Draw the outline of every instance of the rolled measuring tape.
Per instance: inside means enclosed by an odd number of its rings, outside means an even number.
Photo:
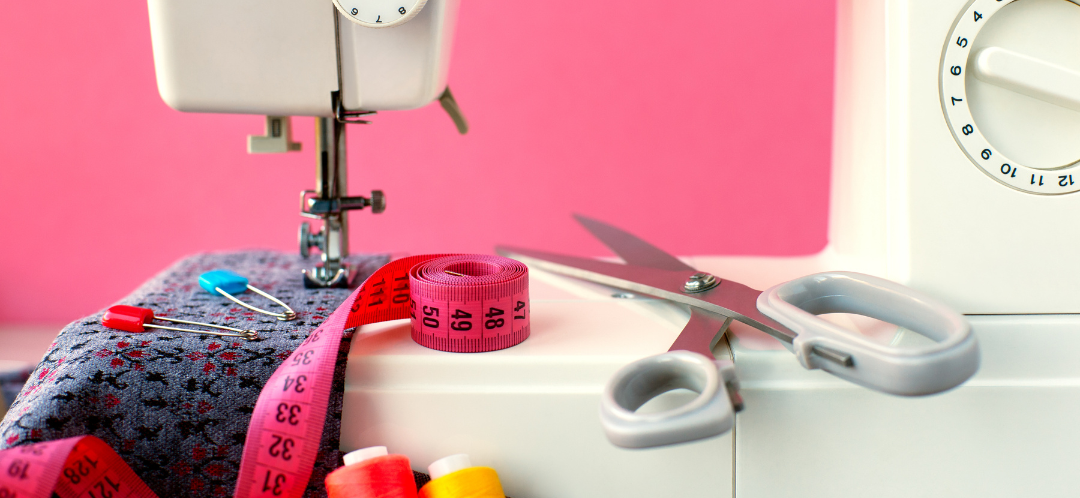
[[[261,389],[248,429],[234,495],[239,498],[260,497],[301,497],[312,473],[324,426],[337,355],[345,329],[396,319],[412,318],[414,339],[420,344],[445,351],[478,352],[502,349],[521,342],[529,336],[528,272],[521,263],[494,255],[416,255],[394,261],[377,270],[286,358]],[[100,498],[155,495],[107,444],[91,435],[16,447],[0,452],[0,498],[50,497],[54,491],[62,497],[81,496]],[[438,325],[424,318],[438,318]]]
[[[529,318],[528,275],[527,267],[518,261],[497,256],[459,255],[437,258],[415,265],[408,274],[412,298],[411,319],[413,340],[419,344],[436,350],[454,352],[484,352],[508,348],[524,341],[530,334]]]

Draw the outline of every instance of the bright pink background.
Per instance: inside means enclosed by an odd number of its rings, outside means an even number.
[[[618,224],[677,254],[806,254],[825,245],[829,170],[835,1],[771,2],[719,1],[664,5],[638,0],[610,2],[464,0],[453,55],[450,83],[473,128],[469,136],[460,137],[439,107],[379,114],[374,125],[349,127],[350,191],[386,190],[389,210],[378,217],[366,212],[352,214],[353,251],[461,251],[489,253],[497,242],[589,255],[606,252],[571,220],[570,213],[579,212]],[[199,251],[265,247],[295,252],[298,191],[315,183],[311,118],[293,120],[303,153],[253,157],[245,153],[245,134],[262,132],[262,117],[185,114],[170,110],[157,95],[145,2],[61,2],[8,2],[0,19],[0,223],[0,323],[50,323],[71,320],[107,306],[180,257]]]

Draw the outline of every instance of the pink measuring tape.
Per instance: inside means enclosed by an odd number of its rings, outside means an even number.
[[[410,272],[409,279],[412,292],[412,338],[419,344],[436,350],[456,352],[481,352],[507,348],[524,341],[530,334],[527,266],[517,261],[495,256],[460,255],[434,259],[415,265]]]
[[[496,256],[474,255],[423,255],[401,258],[377,270],[341,306],[297,347],[269,378],[257,400],[247,434],[234,496],[239,498],[260,497],[301,497],[311,476],[323,430],[338,349],[345,330],[362,325],[411,317],[413,339],[422,345],[447,352],[483,352],[506,348],[522,342],[530,335],[527,267],[516,261]],[[113,450],[92,435],[26,445],[0,452],[0,498],[49,497],[54,490],[61,497],[109,498],[155,496]]]
[[[39,497],[48,498],[53,492],[62,497],[113,498],[140,497],[156,497],[149,488],[105,442],[95,436],[80,436],[70,438],[21,446],[0,452],[0,498]]]

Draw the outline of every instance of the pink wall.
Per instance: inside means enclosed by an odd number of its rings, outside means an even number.
[[[416,111],[380,114],[374,125],[349,128],[351,191],[386,190],[390,207],[384,215],[353,214],[353,251],[489,251],[497,241],[585,255],[606,252],[568,217],[576,211],[619,224],[678,254],[806,254],[825,245],[830,145],[834,0],[799,2],[693,2],[656,9],[656,2],[628,0],[614,9],[605,2],[464,0],[449,81],[474,128],[461,138],[437,105]],[[261,247],[295,251],[297,191],[313,187],[312,119],[295,119],[303,153],[254,157],[245,154],[245,135],[262,131],[262,117],[183,114],[167,108],[157,95],[145,2],[61,2],[9,2],[0,21],[0,222],[0,323],[64,322],[103,308],[179,257],[198,251]]]

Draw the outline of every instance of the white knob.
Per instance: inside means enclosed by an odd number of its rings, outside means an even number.
[[[350,452],[343,456],[343,460],[346,466],[351,465],[382,456],[388,455],[387,447],[383,446],[377,446],[360,449]]]
[[[1080,5],[1068,0],[971,0],[958,17],[945,43],[940,65],[941,106],[956,142],[976,166],[996,181],[1021,191],[1039,194],[1067,194],[1080,191],[1080,23]]]
[[[1076,71],[999,47],[983,48],[975,54],[974,75],[984,82],[1060,106],[1080,111],[1080,72]]]
[[[472,467],[471,461],[467,454],[455,454],[443,458],[434,462],[428,466],[428,471],[432,480],[436,479],[457,471]]]
[[[1067,0],[1023,0],[1013,2],[985,20],[987,24],[975,38],[969,60],[966,81],[975,123],[992,146],[1017,163],[1037,169],[1055,169],[1080,160],[1080,88],[1070,88],[1080,76],[1080,7]]]

